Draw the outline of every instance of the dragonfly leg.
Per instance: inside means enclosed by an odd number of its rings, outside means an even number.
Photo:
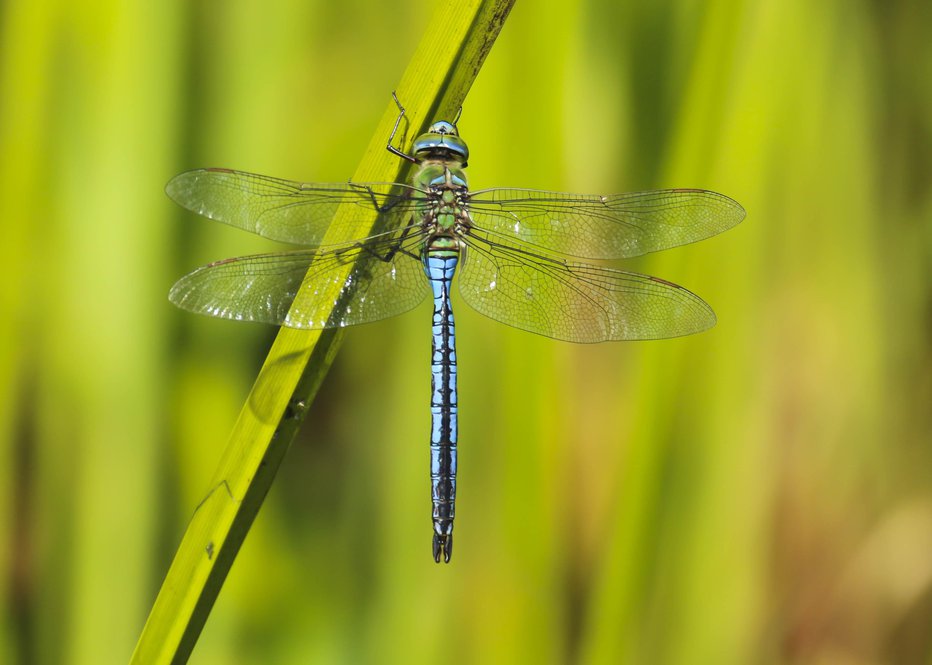
[[[353,244],[351,248],[357,248],[382,262],[389,263],[399,251],[400,252],[416,260],[420,259],[419,255],[407,249],[402,246],[405,240],[411,231],[416,226],[410,225],[405,227],[396,242],[391,245],[387,251],[383,254],[375,250],[368,244],[364,242],[358,242]],[[350,251],[348,248],[342,252]]]
[[[403,231],[397,242],[389,250],[384,257],[379,257],[386,262],[391,261],[396,253],[400,251],[404,254],[419,261],[421,256],[402,247],[404,241],[414,227],[413,225],[408,225]]]
[[[396,197],[395,199],[384,205],[379,205],[375,192],[371,187],[363,184],[359,184],[349,181],[347,184],[357,190],[364,191],[368,194],[374,211],[378,214],[383,214],[389,212],[402,201],[407,201],[409,197]]]
[[[358,246],[373,257],[385,263],[390,262],[398,252],[408,256],[417,260],[419,260],[419,255],[401,246],[402,244],[403,238],[399,238],[398,242],[383,254],[379,254],[377,251],[373,250],[364,244],[357,243]]]
[[[397,132],[401,121],[405,114],[405,109],[400,102],[394,90],[392,96],[399,110],[393,129],[386,146],[388,151],[395,155],[413,163],[417,163],[417,159],[410,155],[393,146],[392,143]]]

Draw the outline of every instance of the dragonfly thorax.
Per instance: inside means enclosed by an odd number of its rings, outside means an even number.
[[[421,210],[422,218],[428,237],[447,236],[452,237],[464,232],[469,225],[468,210],[468,190],[465,174],[461,166],[457,163],[433,160],[429,160],[420,164],[418,171],[413,176],[412,185],[425,194]]]
[[[417,172],[413,177],[413,184],[421,189],[430,191],[439,196],[446,191],[467,192],[467,181],[463,169],[463,165],[455,161],[439,160],[431,159],[422,162]]]

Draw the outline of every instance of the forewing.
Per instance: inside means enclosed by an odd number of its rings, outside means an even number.
[[[166,186],[167,195],[186,209],[209,218],[278,241],[315,247],[322,244],[337,208],[344,203],[354,206],[352,213],[340,217],[334,233],[343,240],[360,238],[360,233],[370,228],[377,214],[383,215],[382,231],[407,223],[407,219],[385,220],[388,215],[408,216],[417,204],[419,189],[392,183],[302,183],[226,169],[199,169],[176,175]]]
[[[654,277],[584,264],[566,262],[542,255],[538,256],[510,247],[490,244],[480,233],[470,235],[459,281],[460,292],[467,303],[484,315],[517,328],[561,340],[586,343],[608,341],[656,339],[689,335],[712,327],[716,320],[713,311],[702,299],[684,288]]]
[[[372,322],[405,312],[419,304],[430,291],[421,263],[416,257],[416,240],[407,240],[390,258],[389,253],[397,244],[383,242],[331,251],[304,250],[275,254],[256,255],[223,260],[196,270],[182,278],[170,289],[169,300],[177,306],[196,313],[236,320],[254,321],[305,329],[333,328]]]
[[[692,189],[674,189],[603,196],[571,194],[522,189],[489,189],[474,192],[469,199],[469,210],[474,223],[498,242],[508,244],[515,240],[549,251],[582,258],[609,259],[632,257],[701,240],[722,232],[738,224],[745,216],[745,210],[734,200],[711,191]]]

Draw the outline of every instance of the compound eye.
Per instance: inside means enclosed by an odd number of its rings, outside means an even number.
[[[457,131],[454,125],[446,121],[438,121],[431,125],[428,131],[430,133],[445,135],[457,135]]]

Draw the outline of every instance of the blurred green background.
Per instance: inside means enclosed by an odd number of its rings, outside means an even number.
[[[709,188],[731,195],[749,210],[746,222],[718,238],[625,264],[683,284],[710,301],[720,318],[712,332],[681,340],[582,347],[528,335],[485,319],[459,303],[460,469],[455,558],[449,567],[431,561],[428,476],[429,308],[351,331],[219,596],[192,663],[337,663],[932,664],[932,6],[926,1],[588,1],[577,4],[518,2],[465,104],[460,129],[470,146],[472,187],[503,185],[604,193],[672,186]],[[161,191],[173,173],[199,166],[223,166],[302,180],[345,181],[352,173],[432,13],[428,1],[10,1],[0,4],[0,563],[0,663],[126,663],[186,525],[208,483],[275,330],[195,317],[172,309],[165,295],[176,277],[210,260],[269,249],[270,243],[180,211]]]

